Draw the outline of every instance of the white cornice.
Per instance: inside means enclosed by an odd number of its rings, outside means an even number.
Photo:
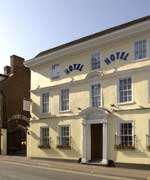
[[[150,30],[150,21],[146,21],[129,27],[121,30],[117,30],[115,31],[99,37],[95,38],[67,47],[64,48],[40,57],[34,58],[29,60],[24,63],[27,67],[31,67],[51,61],[57,59],[66,55],[70,55],[70,54],[82,52],[82,51],[87,50],[96,46],[105,45],[106,43],[121,39],[135,34],[140,33],[145,31]]]
[[[77,80],[72,80],[70,77],[70,80],[64,83],[56,84],[58,85],[53,85],[45,87],[39,87],[36,89],[31,90],[32,93],[40,93],[44,91],[49,91],[56,88],[56,89],[68,86],[70,85],[73,86],[91,82],[91,79],[94,78],[93,75],[94,75],[99,78],[100,82],[101,81],[108,78],[118,77],[118,76],[135,72],[142,71],[150,71],[150,63],[148,59],[147,62],[145,65],[140,65],[143,63],[141,62],[136,63],[137,65],[133,68],[130,63],[128,65],[124,67],[120,67],[116,70],[117,69],[113,69],[106,71],[101,71],[95,72],[93,73],[92,71],[87,74],[85,78]]]

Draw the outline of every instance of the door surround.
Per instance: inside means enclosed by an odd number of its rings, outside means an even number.
[[[81,112],[80,114],[83,119],[82,124],[83,131],[82,142],[82,153],[81,162],[84,163],[88,163],[91,159],[91,134],[90,127],[91,129],[91,124],[102,124],[103,126],[103,142],[102,157],[102,161],[98,162],[101,164],[105,164],[104,165],[108,163],[107,156],[107,116],[109,112],[106,110],[102,108],[89,107]]]

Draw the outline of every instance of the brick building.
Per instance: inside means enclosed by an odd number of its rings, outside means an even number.
[[[1,143],[1,154],[25,154],[26,152],[26,132],[30,115],[29,111],[24,111],[23,108],[23,104],[24,100],[29,100],[30,98],[30,70],[26,67],[24,65],[24,59],[13,54],[10,58],[10,66],[5,66],[4,69],[4,74],[0,74],[0,119],[1,139],[0,137]]]

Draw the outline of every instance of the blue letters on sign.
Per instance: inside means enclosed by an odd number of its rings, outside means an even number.
[[[83,65],[79,64],[72,64],[74,65],[69,65],[69,67],[64,70],[66,74],[68,74],[74,70],[82,71],[82,69],[84,65],[82,64]]]
[[[117,52],[113,54],[112,54],[103,61],[108,65],[110,64],[117,59],[118,60],[122,60],[126,61],[129,55],[129,53],[123,52]]]

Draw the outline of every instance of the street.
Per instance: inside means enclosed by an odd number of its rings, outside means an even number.
[[[93,166],[89,166],[73,163],[61,162],[57,162],[37,160],[33,160],[21,157],[11,157],[5,156],[7,157],[0,157],[0,180],[77,180],[75,179],[82,180],[136,180],[134,179],[141,180],[145,180],[148,176],[149,178],[149,171],[137,170],[131,170],[114,168],[110,168]]]
[[[108,180],[111,178],[106,178],[102,176],[98,176],[82,174],[78,173],[63,172],[46,169],[45,168],[33,167],[31,169],[30,165],[24,166],[20,166],[15,164],[3,162],[4,163],[0,163],[0,180],[38,180],[76,180],[74,179],[83,180],[92,180],[90,179],[97,180]]]

